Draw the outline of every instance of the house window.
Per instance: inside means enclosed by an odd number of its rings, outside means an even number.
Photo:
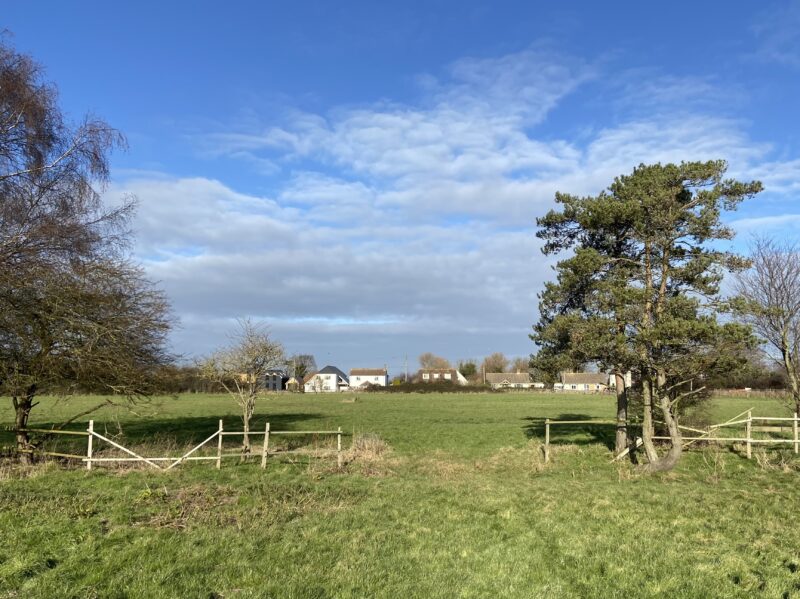
[[[356,376],[356,380],[359,381],[361,380],[361,377],[360,376]]]
[[[576,390],[577,390],[577,386],[575,385],[571,385],[571,389]]]
[[[451,373],[445,373],[444,376],[444,378],[450,380],[451,378]]]
[[[423,373],[423,379],[429,379],[429,374],[427,373]]]
[[[438,379],[440,375],[438,374],[440,373],[434,373],[433,377],[434,379]]]
[[[379,377],[375,376],[374,379],[374,381],[377,381],[375,382],[379,381]]]

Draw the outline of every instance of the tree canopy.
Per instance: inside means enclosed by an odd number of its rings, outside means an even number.
[[[68,391],[78,385],[129,398],[151,393],[156,371],[171,359],[164,349],[170,321],[166,297],[144,278],[142,271],[126,259],[125,251],[130,238],[127,224],[136,204],[131,197],[116,206],[105,205],[100,194],[108,181],[110,152],[125,143],[122,135],[101,120],[88,116],[73,126],[59,109],[56,87],[44,79],[43,70],[34,60],[0,41],[0,392],[10,396],[15,410],[18,450],[29,451],[30,440],[24,430],[38,394]]]
[[[691,384],[714,369],[722,368],[753,342],[745,326],[719,322],[716,315],[729,307],[719,299],[719,286],[725,272],[738,272],[748,264],[741,256],[719,249],[717,242],[733,238],[733,231],[721,221],[721,212],[736,209],[740,202],[758,193],[762,187],[758,181],[745,183],[723,178],[727,167],[724,161],[639,165],[630,175],[618,176],[609,188],[596,196],[582,197],[558,193],[555,201],[562,206],[539,219],[538,236],[544,240],[543,253],[552,255],[572,249],[572,254],[556,264],[557,280],[548,284],[540,297],[541,317],[531,336],[541,349],[533,364],[539,369],[594,362],[617,373],[631,368],[636,374],[643,401],[643,441],[651,470],[668,469],[676,463],[682,450],[676,414],[680,402],[703,392],[703,386]],[[653,442],[653,406],[657,406],[673,442],[667,456],[659,457]]]

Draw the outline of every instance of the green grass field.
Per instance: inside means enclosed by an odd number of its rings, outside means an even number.
[[[24,470],[6,463],[0,477],[0,597],[226,597],[754,597],[800,597],[800,530],[794,520],[800,503],[800,461],[787,451],[759,452],[751,462],[729,447],[688,453],[675,471],[659,476],[640,476],[630,463],[610,464],[611,427],[559,430],[550,465],[543,465],[541,451],[543,418],[611,417],[614,398],[540,394],[478,395],[362,395],[353,403],[348,396],[291,395],[262,400],[253,429],[305,430],[341,427],[350,434],[377,434],[390,449],[379,455],[352,453],[343,472],[336,471],[334,458],[274,458],[265,472],[254,462],[226,461],[218,472],[211,463],[191,463],[169,472],[100,466],[92,472],[51,463]],[[240,429],[235,405],[223,396],[185,396],[136,407],[136,414],[108,407],[93,416],[97,427],[129,446],[174,453],[210,435],[224,417],[226,430]],[[788,414],[788,408],[771,399],[716,399],[703,416],[718,421],[754,406],[756,415]],[[97,398],[75,398],[69,404],[45,398],[31,425],[57,422]],[[11,423],[10,405],[0,411],[0,425]]]

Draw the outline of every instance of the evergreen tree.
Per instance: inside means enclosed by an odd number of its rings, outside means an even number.
[[[608,190],[589,198],[557,193],[556,202],[564,206],[538,220],[545,255],[573,249],[573,254],[556,265],[557,282],[549,283],[540,297],[541,319],[531,336],[541,348],[534,365],[539,368],[566,363],[596,362],[619,376],[630,368],[636,373],[642,396],[642,437],[650,471],[670,469],[677,463],[683,449],[676,416],[679,403],[704,392],[704,387],[690,382],[728,365],[753,342],[748,329],[740,324],[718,322],[716,314],[728,308],[719,298],[719,286],[725,271],[739,272],[747,263],[738,255],[718,249],[716,241],[732,239],[734,232],[720,221],[722,210],[735,210],[740,202],[763,189],[759,182],[744,183],[723,178],[727,166],[724,160],[661,165],[640,165],[629,175],[617,177]],[[666,456],[658,455],[654,443],[654,407],[658,408],[672,442]],[[618,392],[618,408],[627,407],[624,386]],[[625,432],[618,427],[618,445]]]

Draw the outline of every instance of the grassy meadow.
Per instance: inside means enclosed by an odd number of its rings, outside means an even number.
[[[529,394],[383,394],[337,395],[289,395],[264,398],[258,406],[253,429],[262,430],[268,419],[273,430],[344,430],[347,464],[339,473],[334,459],[299,455],[272,458],[266,471],[257,462],[228,459],[218,472],[211,462],[194,462],[166,472],[137,468],[99,465],[92,472],[51,462],[24,469],[8,463],[0,465],[0,597],[162,597],[166,598],[337,597],[800,597],[800,529],[794,520],[800,503],[800,461],[787,450],[760,450],[750,462],[735,448],[708,448],[687,454],[674,472],[653,476],[640,475],[629,462],[610,464],[613,430],[606,426],[554,430],[551,464],[542,464],[543,418],[607,418],[613,415],[613,397]],[[234,402],[223,396],[188,395],[155,400],[134,410],[106,407],[93,415],[96,430],[148,455],[177,454],[212,434],[223,417],[226,431],[241,429]],[[753,406],[755,415],[788,415],[788,408],[774,399],[718,398],[696,420],[721,421]],[[44,398],[30,424],[46,426],[96,402],[98,398],[75,398],[67,402]],[[85,451],[85,439],[77,437],[60,443],[59,448]],[[0,409],[0,426],[13,422],[9,404]],[[238,440],[227,437],[227,450],[234,452]],[[10,433],[1,433],[2,445],[12,442]]]

